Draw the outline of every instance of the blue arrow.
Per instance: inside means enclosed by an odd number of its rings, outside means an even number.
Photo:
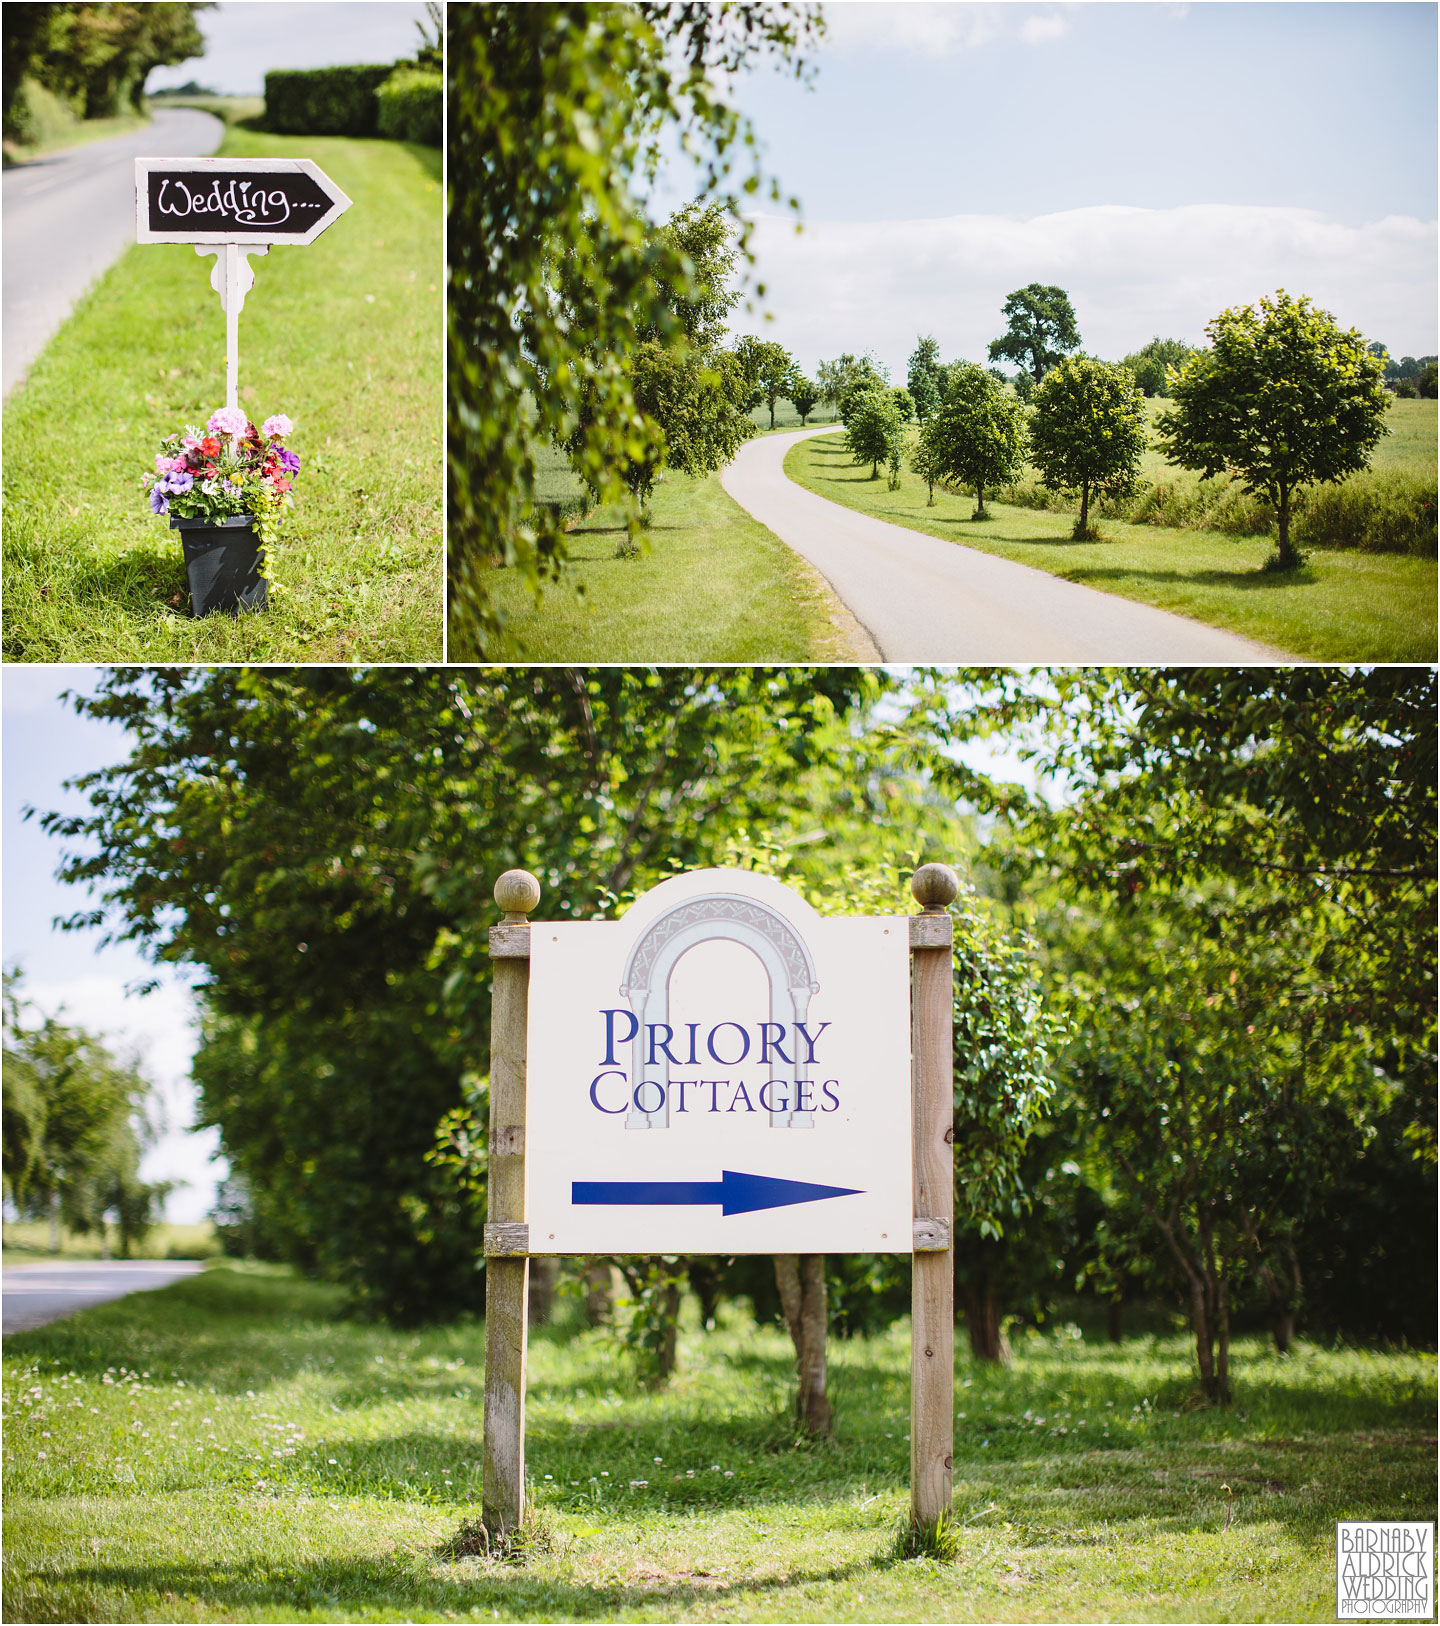
[[[725,1216],[862,1193],[858,1190],[724,1170],[720,1182],[572,1182],[572,1204],[578,1206],[605,1205],[633,1206],[720,1205]]]

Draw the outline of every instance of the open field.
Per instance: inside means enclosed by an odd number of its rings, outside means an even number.
[[[638,557],[616,557],[626,532],[620,510],[604,508],[577,523],[568,536],[570,559],[565,582],[544,587],[538,607],[513,570],[495,573],[495,595],[524,659],[538,661],[842,661],[868,658],[869,646],[856,644],[853,623],[820,578],[794,553],[748,515],[723,491],[716,476],[699,479],[670,471],[656,488],[648,549]],[[575,488],[563,459],[557,453],[542,470],[541,497],[564,501]]]
[[[11,1620],[1286,1620],[1333,1620],[1336,1518],[1428,1518],[1435,1513],[1435,1356],[1299,1347],[1283,1361],[1254,1338],[1237,1343],[1237,1404],[1221,1412],[1192,1406],[1188,1339],[1173,1335],[1094,1344],[1070,1326],[1020,1340],[1013,1370],[980,1368],[962,1356],[957,1372],[956,1513],[961,1526],[958,1562],[895,1561],[891,1541],[908,1505],[908,1334],[903,1323],[883,1338],[832,1343],[837,1439],[827,1446],[798,1445],[787,1420],[793,1389],[788,1338],[736,1318],[703,1336],[689,1317],[677,1381],[657,1396],[638,1389],[605,1333],[543,1329],[532,1335],[528,1438],[534,1503],[554,1542],[519,1566],[436,1551],[479,1507],[484,1329],[475,1323],[409,1334],[338,1319],[339,1294],[266,1267],[216,1267],[161,1293],[135,1296],[7,1340],[5,1356],[5,1617]]]
[[[1058,576],[1223,627],[1310,660],[1427,660],[1437,654],[1435,559],[1380,553],[1318,550],[1298,572],[1273,573],[1260,570],[1272,547],[1266,538],[1104,520],[1102,542],[1075,543],[1070,515],[987,502],[988,522],[973,522],[974,497],[936,489],[934,507],[927,507],[927,488],[917,475],[905,470],[899,491],[889,492],[885,477],[870,480],[868,466],[853,465],[838,434],[802,441],[787,454],[784,467],[790,478],[819,495],[879,518],[1039,568]]]
[[[247,120],[259,120],[264,113],[265,101],[263,96],[235,96],[199,94],[187,95],[159,96],[152,99],[159,105],[166,107],[188,107],[211,113],[220,118],[228,125]]]
[[[3,1244],[4,1264],[44,1263],[54,1260],[93,1260],[103,1257],[98,1235],[81,1235],[61,1228],[59,1255],[50,1253],[48,1224],[42,1221],[5,1222]],[[220,1243],[214,1227],[208,1222],[193,1225],[157,1224],[132,1248],[131,1257],[139,1259],[195,1259],[219,1256]],[[111,1256],[119,1258],[118,1230],[112,1225],[110,1229]]]
[[[293,512],[268,563],[273,606],[260,616],[191,618],[181,547],[164,520],[151,515],[140,482],[165,434],[205,419],[223,400],[224,320],[203,263],[188,246],[133,246],[81,302],[5,407],[4,630],[6,659],[28,661],[412,661],[441,657],[441,197],[439,152],[393,142],[268,136],[231,126],[221,152],[232,156],[305,155],[314,158],[354,200],[353,208],[310,248],[278,248],[256,264],[257,281],[241,315],[241,403],[255,419],[286,412],[297,424],[289,443],[303,460]]]

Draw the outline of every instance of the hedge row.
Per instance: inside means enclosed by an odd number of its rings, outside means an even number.
[[[278,70],[265,74],[266,128],[276,133],[298,135],[335,135],[365,138],[379,135],[377,92],[396,70],[396,64],[345,66],[311,70]]]
[[[1334,548],[1431,556],[1437,553],[1437,476],[1398,470],[1370,470],[1341,482],[1305,487],[1294,497],[1292,531],[1296,544],[1304,548]],[[1276,509],[1262,498],[1243,491],[1238,480],[1225,476],[1208,481],[1182,475],[1176,479],[1142,481],[1132,496],[1092,503],[1092,513],[1125,522],[1246,535],[1275,536]],[[1076,512],[1076,501],[1028,478],[993,494],[996,500],[1022,507],[1061,512]]]
[[[414,67],[397,68],[376,93],[379,134],[385,138],[439,147],[442,141],[444,100],[442,76],[437,72]]]

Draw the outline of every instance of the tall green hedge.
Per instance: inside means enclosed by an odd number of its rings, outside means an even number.
[[[411,66],[398,67],[376,93],[379,133],[382,137],[439,147],[442,140],[444,102],[442,77],[440,73]]]
[[[374,137],[379,133],[376,90],[390,78],[397,64],[358,65],[309,70],[280,70],[268,72],[265,79],[265,125],[271,132],[284,134]]]

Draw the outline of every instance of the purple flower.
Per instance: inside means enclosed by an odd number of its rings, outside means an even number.
[[[288,473],[293,475],[299,471],[300,465],[300,458],[288,448],[281,448],[278,453],[278,459],[281,465]]]
[[[150,496],[150,505],[154,514],[159,515],[164,515],[168,513],[169,501],[165,494],[163,482],[152,489]]]
[[[190,490],[194,483],[194,476],[190,473],[179,469],[173,471],[161,482],[171,492],[175,494],[182,494]]]

